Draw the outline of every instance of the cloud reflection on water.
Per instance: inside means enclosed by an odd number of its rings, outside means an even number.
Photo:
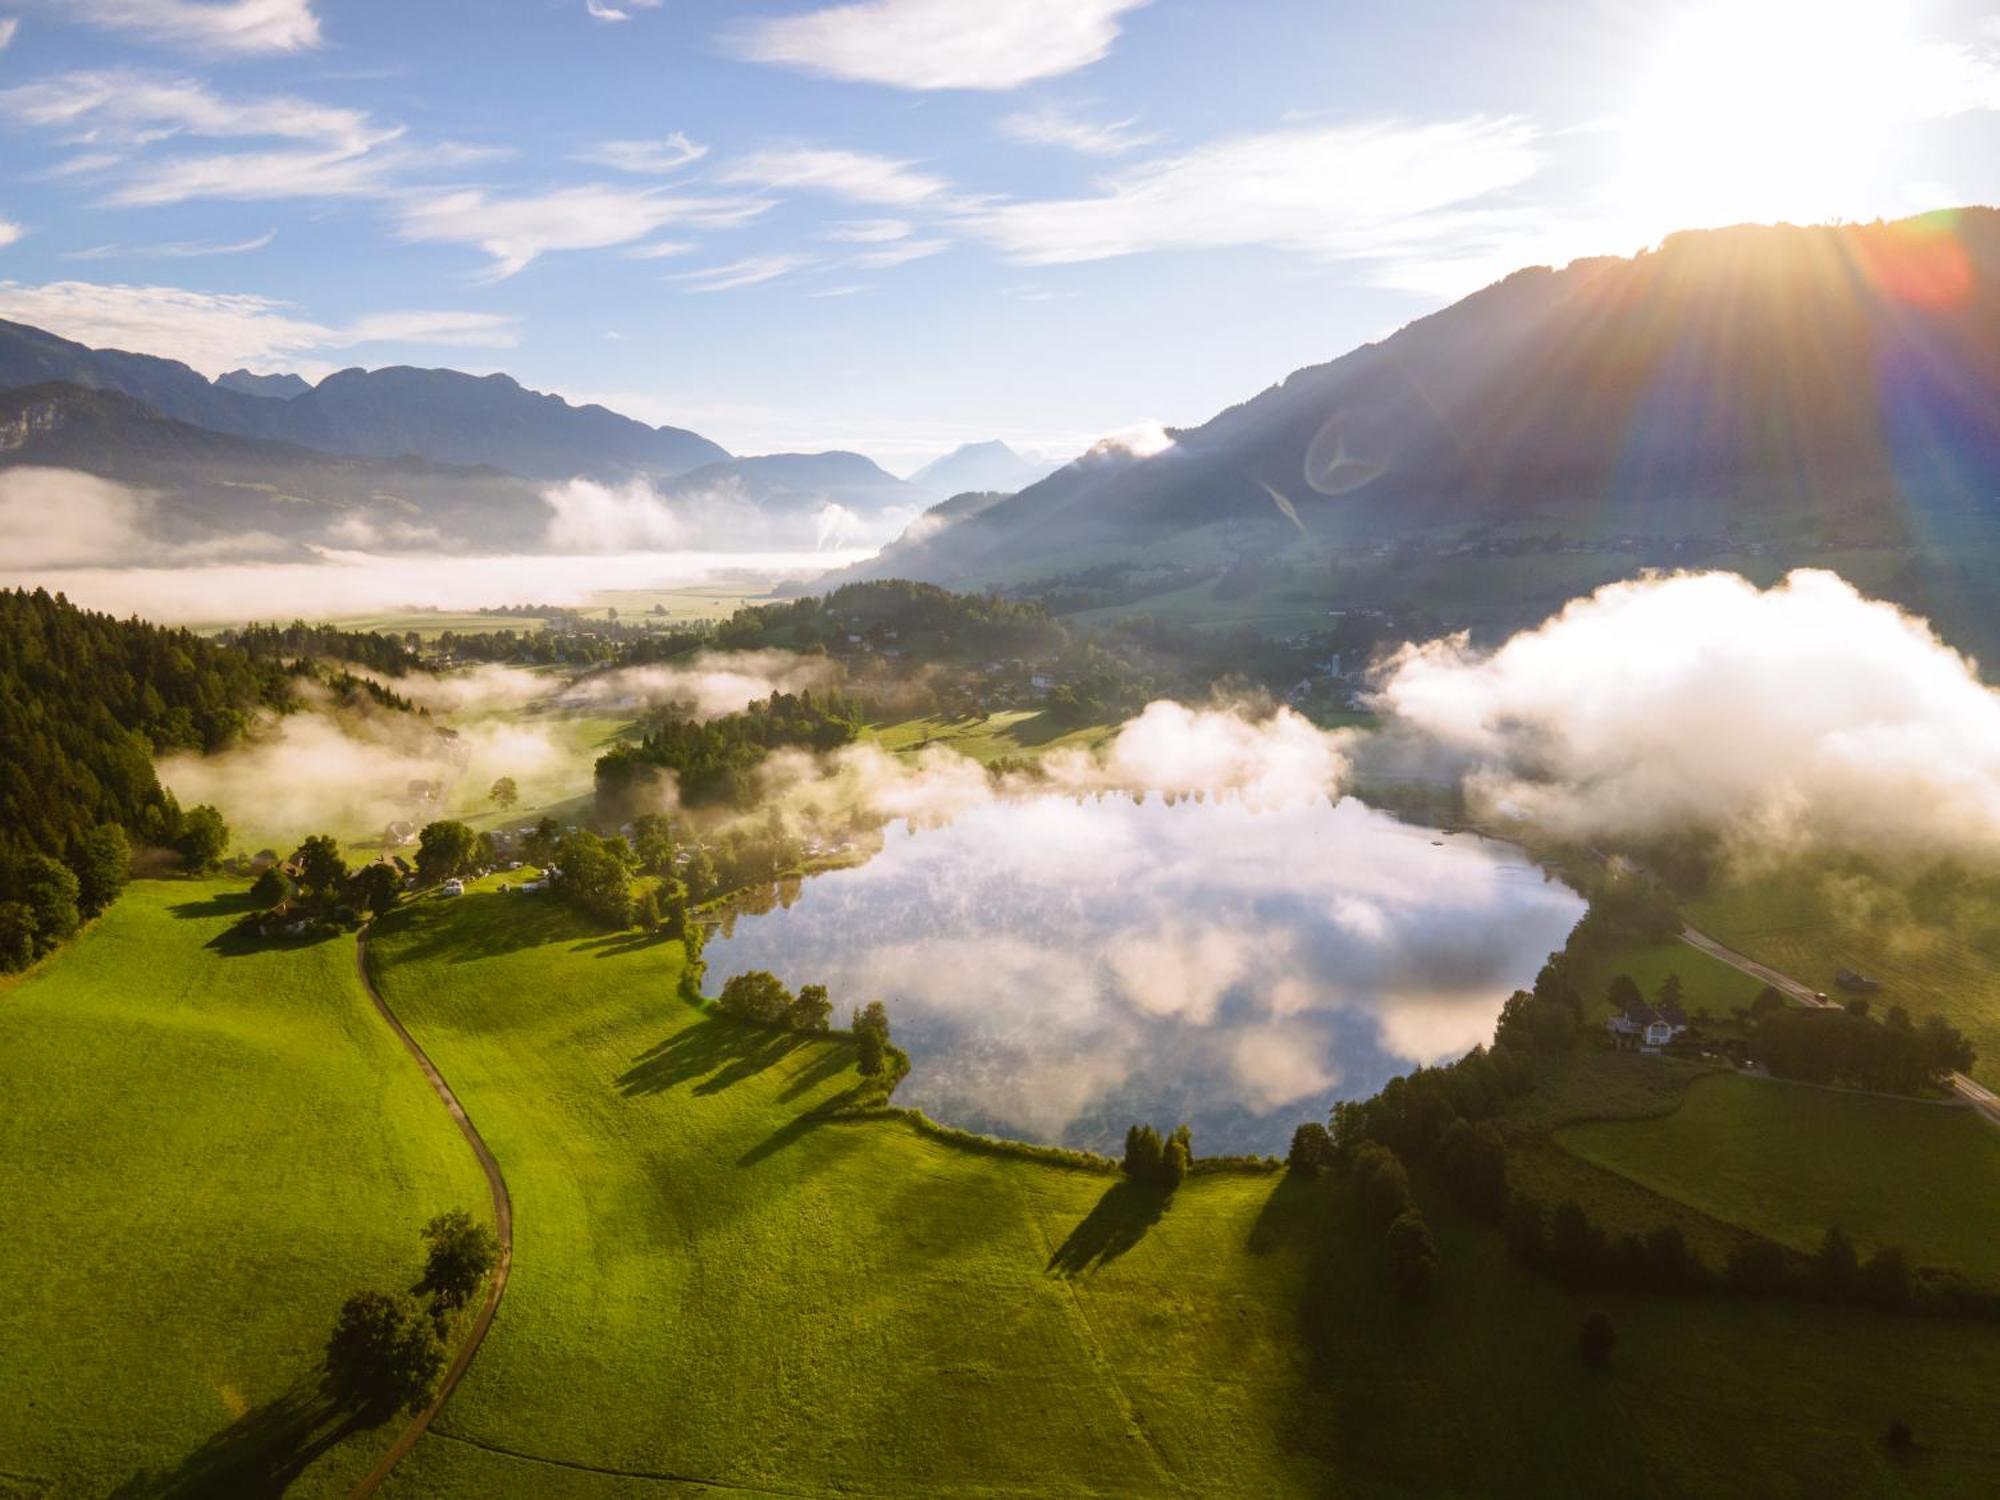
[[[1061,1144],[1110,1147],[1133,1119],[1191,1122],[1203,1151],[1280,1151],[1296,1121],[1322,1115],[1334,1098],[1364,1095],[1413,1063],[1445,1060],[1488,1038],[1504,996],[1526,982],[1583,911],[1580,899],[1508,850],[1462,834],[1434,847],[1431,835],[1350,800],[1258,813],[1237,802],[1169,803],[1109,796],[1087,800],[1046,797],[976,808],[941,829],[891,831],[883,851],[864,866],[812,878],[790,909],[743,917],[708,949],[713,983],[750,968],[770,968],[791,983],[827,982],[840,1009],[881,997],[915,1069],[898,1097],[952,1123]]]

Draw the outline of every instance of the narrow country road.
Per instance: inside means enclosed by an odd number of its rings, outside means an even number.
[[[486,1296],[455,1358],[447,1370],[431,1403],[411,1420],[373,1470],[351,1490],[347,1500],[365,1500],[375,1494],[395,1466],[427,1430],[460,1381],[480,1347],[497,1310],[507,1282],[513,1250],[511,1200],[498,1163],[443,1077],[379,992],[368,971],[366,960],[369,927],[365,923],[357,936],[356,963],[360,980],[379,1014],[405,1046],[464,1135],[488,1182],[500,1252],[498,1262],[488,1281]]]
[[[1679,934],[1682,941],[1727,965],[1771,985],[1800,1004],[1813,1008],[1832,1007],[1838,1003],[1824,997],[1814,988],[1734,950],[1689,925]],[[1954,1093],[1990,1124],[2000,1128],[2000,1096],[1963,1074],[1955,1072],[1948,1077]]]

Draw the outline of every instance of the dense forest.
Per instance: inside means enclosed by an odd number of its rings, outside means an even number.
[[[218,749],[241,735],[259,710],[283,711],[295,703],[295,678],[285,664],[191,634],[79,610],[60,595],[19,590],[0,593],[0,968],[17,969],[48,951],[117,895],[134,844],[176,848],[191,864],[205,864],[221,853],[222,825],[212,809],[181,810],[152,769],[156,752]]]
[[[599,759],[594,772],[599,818],[616,824],[658,806],[654,786],[662,772],[675,776],[682,805],[745,804],[754,792],[754,771],[772,751],[790,746],[825,751],[853,741],[860,731],[856,709],[843,699],[806,693],[773,695],[741,712],[704,721],[677,707],[654,714],[640,742],[618,746]]]

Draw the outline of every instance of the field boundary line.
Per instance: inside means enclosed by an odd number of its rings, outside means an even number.
[[[434,1435],[438,1438],[518,1461],[560,1468],[576,1472],[635,1479],[647,1482],[697,1486],[740,1494],[787,1497],[791,1500],[816,1500],[824,1491],[801,1491],[741,1484],[666,1471],[638,1470],[599,1465],[518,1450],[445,1430],[438,1430]],[[846,1495],[864,1495],[877,1492],[842,1489],[839,1493]]]
[[[358,976],[375,1009],[411,1055],[467,1141],[487,1180],[500,1250],[499,1259],[488,1280],[486,1296],[455,1359],[448,1368],[432,1401],[412,1419],[372,1470],[348,1492],[348,1500],[366,1500],[375,1494],[393,1469],[426,1432],[470,1366],[496,1314],[507,1283],[513,1251],[511,1198],[498,1163],[448,1083],[375,985],[367,965],[367,946],[370,924],[364,923],[357,936],[355,959]]]

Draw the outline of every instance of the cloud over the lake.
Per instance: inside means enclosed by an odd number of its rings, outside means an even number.
[[[1397,733],[1416,736],[1460,759],[1475,806],[1575,837],[1656,835],[1692,826],[1714,830],[1738,848],[1790,849],[1814,842],[1890,852],[2000,852],[2000,697],[1980,680],[1974,662],[1943,643],[1927,624],[1828,572],[1802,569],[1768,590],[1728,573],[1680,574],[1606,586],[1487,653],[1457,637],[1405,648],[1386,666],[1376,699]]]

